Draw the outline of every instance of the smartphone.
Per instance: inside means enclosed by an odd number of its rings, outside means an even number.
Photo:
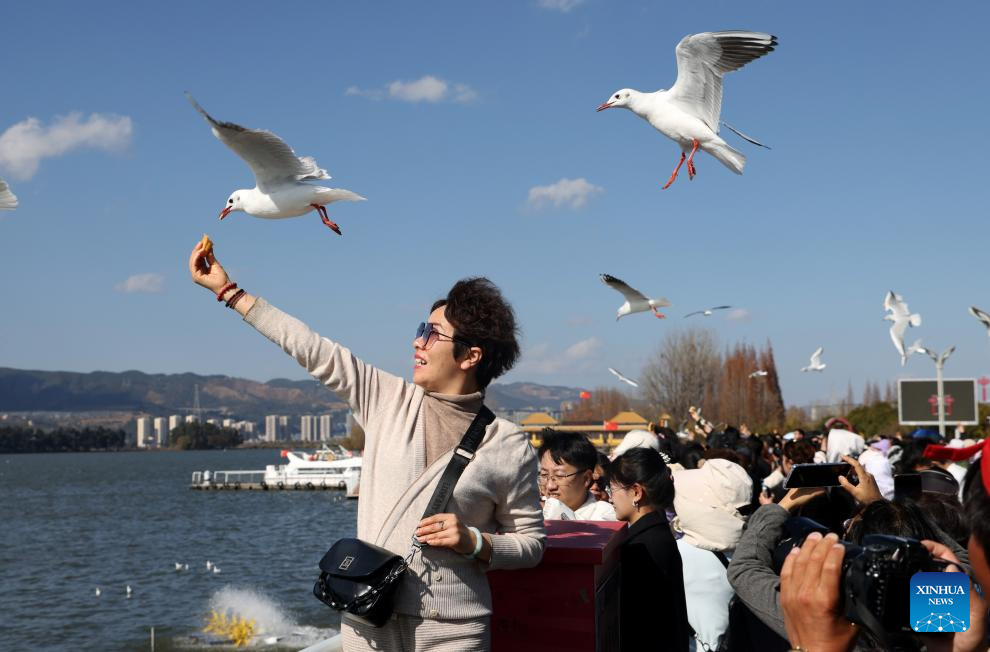
[[[844,462],[835,463],[815,464],[817,463],[797,464],[793,465],[790,472],[783,483],[786,489],[805,487],[822,487],[839,486],[838,477],[843,476],[848,476],[852,469],[851,464]]]

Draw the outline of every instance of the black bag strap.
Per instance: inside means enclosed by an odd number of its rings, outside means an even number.
[[[472,459],[485,434],[486,427],[494,421],[495,416],[490,409],[482,405],[453,454],[433,494],[423,515],[423,519],[443,512],[463,471]]]

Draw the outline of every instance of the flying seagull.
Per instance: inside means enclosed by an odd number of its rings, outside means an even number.
[[[18,207],[18,200],[11,190],[7,182],[0,177],[0,210],[12,210]]]
[[[647,121],[658,131],[676,142],[682,150],[681,158],[663,189],[672,184],[686,158],[689,177],[693,179],[696,173],[694,157],[699,148],[709,153],[738,175],[742,173],[747,159],[742,153],[732,148],[718,135],[722,100],[722,81],[724,74],[740,69],[744,65],[773,51],[777,43],[776,37],[770,34],[748,31],[719,31],[685,36],[676,47],[678,77],[672,88],[646,93],[626,88],[617,91],[596,109],[600,111],[610,108],[626,108]],[[732,131],[758,146],[762,144],[729,126]]]
[[[901,295],[889,291],[885,297],[883,305],[888,314],[884,316],[884,320],[891,321],[890,335],[895,347],[901,356],[901,362],[903,367],[911,353],[905,350],[904,341],[905,330],[910,326],[916,327],[921,325],[921,316],[917,314],[911,314]]]
[[[640,292],[632,288],[624,282],[608,274],[601,274],[600,277],[603,283],[622,294],[627,301],[617,310],[617,321],[622,317],[630,314],[652,310],[657,318],[663,319],[667,316],[659,312],[659,308],[671,306],[666,298],[651,299]]]
[[[987,330],[987,335],[990,336],[990,314],[974,306],[969,307],[969,312],[981,322]]]
[[[750,378],[759,377],[765,377],[768,375],[768,371],[764,370],[759,370],[752,372],[749,376]]]
[[[329,219],[325,205],[339,200],[358,201],[366,199],[349,190],[310,185],[304,181],[331,179],[325,169],[320,168],[313,157],[300,157],[280,138],[272,132],[245,128],[233,123],[216,121],[187,93],[187,97],[193,106],[210,124],[214,135],[246,162],[255,175],[256,188],[235,190],[229,197],[226,205],[219,215],[221,221],[231,212],[242,211],[259,218],[280,219],[301,216],[313,210],[318,212],[324,224],[340,235],[341,231],[337,224]]]
[[[806,372],[810,371],[821,372],[827,365],[821,361],[823,351],[823,347],[819,347],[811,356],[809,365],[801,369],[802,372]]]
[[[639,387],[638,383],[626,377],[620,372],[613,368],[609,367],[608,370],[621,381],[633,387]]]
[[[703,310],[695,311],[687,314],[683,317],[686,318],[696,315],[702,315],[708,317],[712,315],[715,311],[729,309],[733,306],[723,305],[721,306],[717,306]]]

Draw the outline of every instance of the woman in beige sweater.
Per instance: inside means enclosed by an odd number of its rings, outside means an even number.
[[[188,261],[193,281],[211,291],[349,404],[366,435],[357,528],[359,538],[404,556],[409,552],[413,535],[430,545],[416,553],[397,593],[394,617],[382,629],[364,625],[343,614],[344,650],[435,651],[489,650],[491,597],[485,573],[489,569],[531,568],[540,562],[545,535],[537,485],[538,463],[528,440],[515,424],[500,418],[488,426],[483,441],[458,482],[444,514],[420,520],[428,502],[457,444],[482,405],[486,385],[513,366],[519,354],[514,313],[497,288],[485,278],[458,281],[445,298],[437,301],[413,342],[413,383],[366,364],[341,345],[318,335],[302,322],[233,285],[211,251],[197,243]]]

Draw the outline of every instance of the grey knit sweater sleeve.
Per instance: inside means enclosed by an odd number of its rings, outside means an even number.
[[[542,558],[545,541],[544,519],[539,497],[537,478],[539,467],[534,450],[525,434],[512,424],[504,423],[516,431],[505,438],[500,451],[500,476],[497,481],[499,497],[494,515],[498,525],[497,532],[491,534],[492,552],[488,570],[529,568],[537,565]]]
[[[406,390],[407,384],[404,380],[365,363],[339,344],[321,336],[299,320],[271,305],[259,296],[244,317],[244,321],[251,325],[291,356],[313,376],[348,403],[359,422],[367,428],[369,418],[386,401],[394,402]]]
[[[781,536],[784,524],[791,514],[775,503],[759,507],[750,518],[732,557],[728,570],[728,580],[739,598],[758,618],[782,637],[788,639],[780,602],[779,585],[781,580],[772,567],[773,550]]]

